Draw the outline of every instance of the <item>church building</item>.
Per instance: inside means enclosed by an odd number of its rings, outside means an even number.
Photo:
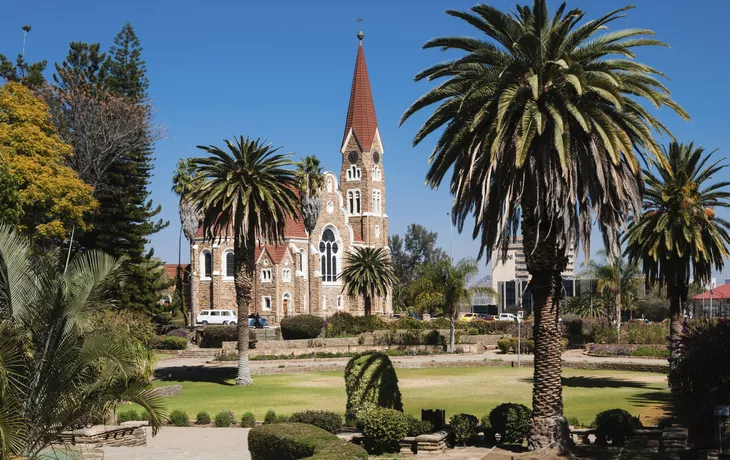
[[[364,303],[362,298],[350,298],[343,293],[343,286],[339,276],[344,266],[347,253],[358,247],[370,246],[388,248],[388,223],[386,211],[385,178],[383,167],[383,147],[378,127],[362,41],[364,36],[360,31],[356,61],[342,143],[339,147],[342,162],[339,174],[326,171],[323,189],[320,194],[321,211],[317,225],[312,234],[311,246],[307,246],[308,236],[301,218],[286,222],[285,240],[281,245],[263,245],[256,249],[256,282],[251,313],[257,312],[275,324],[287,315],[310,314],[326,317],[337,312],[347,312],[354,315],[364,315]],[[194,317],[202,309],[236,309],[233,270],[233,241],[224,239],[206,242],[200,229],[191,247],[190,282],[190,300]],[[391,297],[372,299],[372,314],[392,313]],[[308,278],[312,266],[311,306],[308,297]]]

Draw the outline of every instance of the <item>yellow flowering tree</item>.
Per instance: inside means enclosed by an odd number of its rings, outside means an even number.
[[[20,230],[34,238],[47,239],[64,237],[66,232],[74,225],[83,230],[90,228],[84,218],[97,207],[97,202],[92,196],[92,187],[80,179],[74,170],[67,166],[65,162],[73,153],[73,149],[58,136],[49,116],[48,107],[27,88],[19,83],[9,82],[0,88],[0,163],[6,166],[5,174],[0,177],[10,177],[14,180],[0,180],[0,197],[13,192],[17,201],[0,205],[9,207],[0,211],[0,215],[14,216]],[[10,189],[3,192],[3,188]]]

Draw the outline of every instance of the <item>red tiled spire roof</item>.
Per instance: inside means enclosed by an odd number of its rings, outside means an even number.
[[[350,98],[346,122],[343,138],[343,145],[345,141],[351,127],[352,128],[362,148],[366,150],[370,148],[374,139],[377,126],[377,122],[362,42],[362,34],[357,34],[360,41],[357,54]]]

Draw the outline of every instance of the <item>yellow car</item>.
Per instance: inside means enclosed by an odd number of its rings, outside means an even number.
[[[475,313],[464,313],[459,319],[459,321],[468,322],[475,320],[479,320],[480,319],[479,314]]]

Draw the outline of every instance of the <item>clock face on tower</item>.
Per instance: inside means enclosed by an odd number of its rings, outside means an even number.
[[[380,160],[380,156],[379,152],[375,151],[373,154],[373,160],[375,164],[378,164]]]
[[[354,151],[350,151],[348,154],[348,159],[351,164],[353,164],[357,163],[358,159],[358,152]]]

